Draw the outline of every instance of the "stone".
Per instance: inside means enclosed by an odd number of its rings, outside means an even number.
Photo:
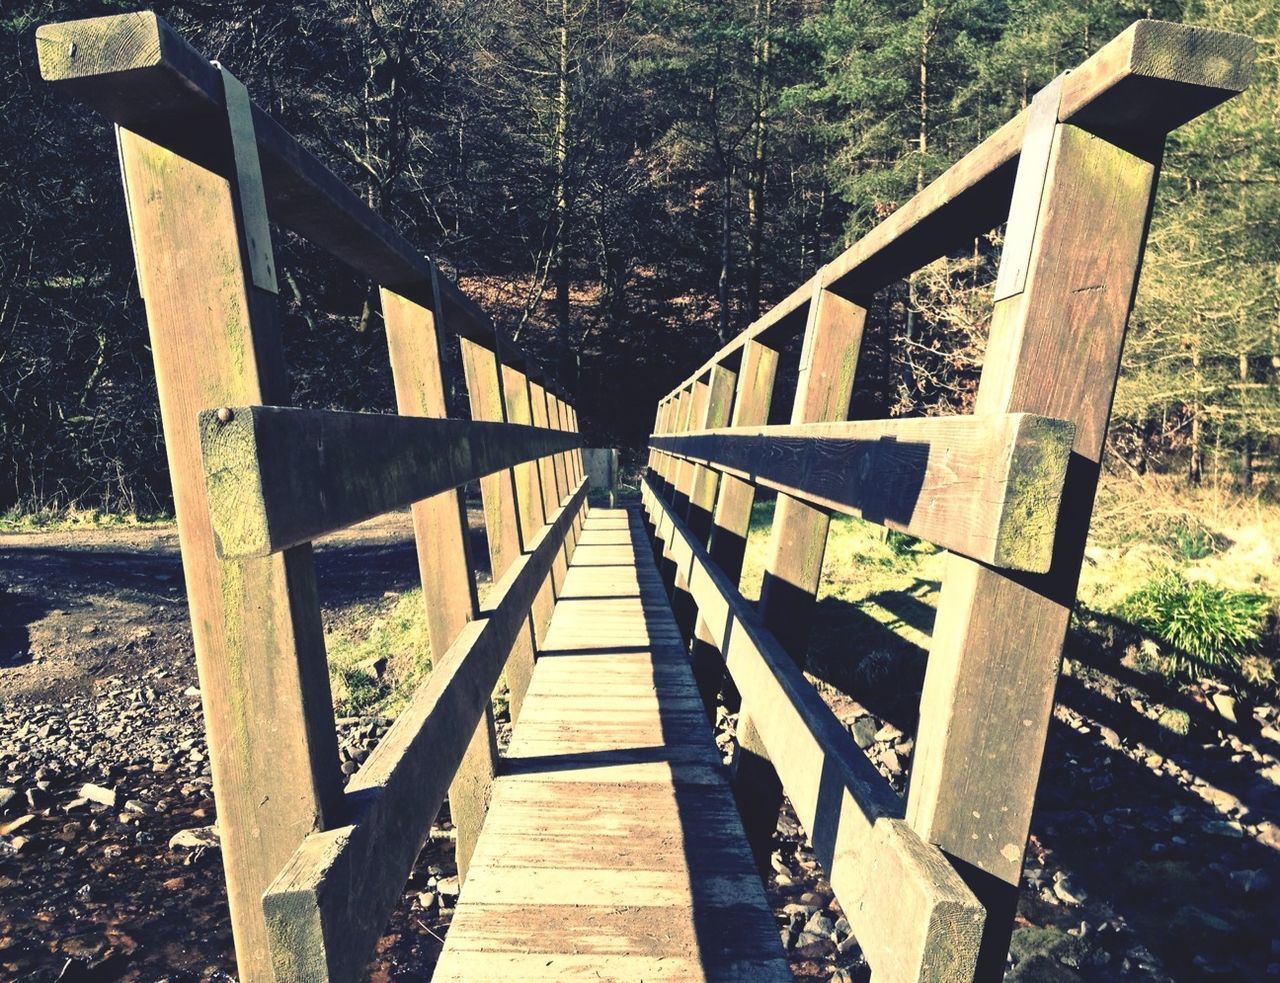
[[[813,914],[806,922],[804,926],[804,934],[809,934],[821,938],[834,940],[835,934],[834,922],[823,912],[819,911]]]
[[[39,787],[32,787],[27,790],[25,795],[29,808],[36,811],[40,811],[52,807],[54,799],[51,793]]]
[[[855,721],[851,728],[851,733],[858,747],[865,750],[873,745],[876,740],[876,735],[880,729],[872,717],[862,717]]]
[[[417,896],[417,900],[419,905],[424,911],[433,908],[436,902],[436,893],[428,891],[422,891]]]
[[[18,793],[16,789],[8,787],[0,788],[0,812],[6,811],[14,800],[18,797]]]
[[[1269,821],[1258,824],[1254,829],[1254,835],[1259,843],[1280,852],[1280,825]]]
[[[902,737],[902,731],[891,723],[887,723],[877,731],[874,736],[876,742],[885,743],[890,743]]]
[[[216,825],[181,830],[174,834],[167,843],[170,850],[203,848],[210,849],[216,849],[220,847],[220,840]]]
[[[1235,697],[1225,693],[1214,693],[1211,698],[1212,705],[1217,713],[1223,718],[1233,724],[1240,724],[1241,716],[1246,714],[1247,710],[1241,706]]]
[[[113,807],[116,805],[116,791],[91,783],[84,783],[79,792],[79,796],[97,804]]]
[[[436,889],[442,899],[456,899],[459,894],[460,888],[458,876],[452,876],[439,879],[436,886]]]
[[[1271,886],[1271,878],[1267,871],[1260,869],[1243,869],[1229,873],[1229,879],[1234,886],[1243,893],[1252,894],[1266,891]]]
[[[1053,888],[1054,894],[1065,903],[1078,905],[1087,902],[1088,894],[1077,883],[1071,875],[1065,872],[1059,872],[1055,877]]]
[[[1243,838],[1244,834],[1243,828],[1240,822],[1234,821],[1211,820],[1202,825],[1202,831],[1207,834],[1236,839]]]

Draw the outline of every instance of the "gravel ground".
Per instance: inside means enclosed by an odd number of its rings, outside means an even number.
[[[195,671],[174,536],[164,529],[0,537],[0,978],[39,980],[231,980],[234,966]],[[1060,689],[1025,868],[1009,980],[1254,979],[1280,974],[1280,932],[1276,919],[1280,864],[1280,717],[1274,704],[1226,704],[1227,694],[1210,684],[1182,695],[1150,692],[1137,677],[1097,673],[1078,661]],[[797,977],[864,981],[869,973],[824,877],[789,810],[779,824],[769,891]],[[374,980],[427,977],[445,934],[457,886],[446,814],[421,857],[370,970]],[[410,588],[417,578],[408,522],[395,515],[318,548],[317,564],[326,620],[340,617],[346,607]],[[824,685],[824,695],[858,742],[899,790],[905,787],[913,750],[912,721],[869,699],[876,712]],[[379,718],[345,718],[338,723],[344,758],[360,761],[388,726]],[[1186,706],[1191,729],[1178,737],[1157,722],[1174,706]],[[724,717],[719,737],[726,746],[734,720]]]

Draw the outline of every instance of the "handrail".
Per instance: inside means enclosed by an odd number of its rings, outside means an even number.
[[[218,141],[219,121],[226,119],[226,102],[220,72],[156,13],[144,11],[39,26],[35,35],[42,79],[127,130],[217,170],[225,151]],[[440,274],[433,289],[433,264],[265,111],[254,104],[252,115],[268,208],[272,219],[321,247],[365,277],[425,307],[438,304],[454,332],[500,352],[503,363],[527,370],[536,379],[547,375],[448,278]]]
[[[362,973],[447,791],[462,878],[483,820],[497,757],[491,696],[504,670],[514,723],[583,522],[587,496],[576,413],[558,388],[467,296],[258,106],[227,68],[207,62],[162,20],[149,11],[46,26],[36,32],[43,77],[116,123],[130,225],[152,341],[205,712],[239,975],[244,981],[355,979]],[[390,732],[343,792],[311,544],[314,538],[411,503],[433,670]],[[378,284],[399,415],[290,408],[284,371],[271,218],[312,240]],[[482,607],[478,597],[464,487],[480,480],[494,585]],[[445,334],[460,336],[471,420],[447,420]]]
[[[1065,77],[1056,119],[1132,147],[1162,143],[1165,134],[1242,91],[1249,83],[1255,42],[1247,36],[1157,20],[1138,20]],[[1014,175],[1025,138],[1030,109],[1023,109],[932,182],[717,351],[663,399],[687,387],[717,364],[728,364],[747,341],[760,340],[803,309],[819,287],[853,298],[864,298],[994,227],[1013,190]]]
[[[1033,103],[715,353],[657,403],[642,493],[654,543],[708,711],[740,694],[734,788],[758,861],[765,866],[783,792],[789,796],[878,981],[1001,979],[1062,649],[1083,554],[1121,351],[1166,133],[1244,89],[1249,80],[1254,42],[1245,36],[1149,20],[1138,22],[1038,95]],[[803,676],[832,512],[851,513],[948,548],[904,810]],[[1007,218],[1009,222],[975,412],[966,416],[846,422],[871,298],[876,292]],[[753,609],[737,588],[757,487],[778,492],[759,602]],[[767,426],[779,358],[804,325],[791,424]],[[879,878],[880,897],[865,896],[871,877]],[[1023,441],[1008,429],[1030,424]]]

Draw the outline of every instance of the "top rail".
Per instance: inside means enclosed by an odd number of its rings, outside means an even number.
[[[1056,121],[1069,123],[1140,151],[1155,148],[1166,134],[1247,88],[1256,46],[1249,36],[1156,20],[1139,20],[1063,78]],[[1030,107],[1012,118],[925,188],[730,341],[669,393],[668,397],[707,374],[715,364],[728,364],[750,340],[760,340],[796,320],[819,287],[853,299],[866,297],[994,227],[1007,212],[1030,115]]]
[[[37,29],[36,38],[41,75],[48,83],[124,128],[214,170],[226,170],[225,148],[217,136],[225,126],[227,103],[219,69],[203,57],[159,15],[145,11],[44,25]],[[271,218],[317,245],[376,283],[419,304],[439,309],[451,331],[498,352],[503,362],[526,371],[532,378],[548,379],[545,370],[519,349],[495,323],[446,276],[436,275],[440,297],[434,297],[432,263],[264,110],[253,104],[252,116],[268,208]]]

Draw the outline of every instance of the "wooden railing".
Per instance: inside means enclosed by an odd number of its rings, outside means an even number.
[[[1134,294],[1166,134],[1247,86],[1254,44],[1244,36],[1142,20],[1042,91],[1025,110],[728,344],[660,402],[651,439],[644,503],[709,709],[727,675],[742,697],[734,782],[747,831],[763,864],[785,789],[878,980],[1001,979],[1065,633],[1079,575],[1126,324]],[[831,512],[859,515],[950,549],[932,639],[906,804],[855,745],[802,673]],[[873,294],[1007,219],[986,358],[973,416],[846,423],[868,308]],[[737,589],[756,485],[778,491],[759,605],[747,603]],[[767,425],[781,350],[802,329],[804,335],[790,425]]]
[[[116,123],[128,214],[151,337],[196,650],[239,971],[242,980],[360,979],[447,791],[457,832],[459,869],[463,877],[483,816],[497,756],[490,697],[505,670],[514,720],[585,512],[586,494],[575,412],[564,397],[464,294],[257,106],[234,76],[205,60],[155,14],[140,13],[45,26],[36,33],[43,77]],[[434,671],[346,788],[342,787],[311,540],[411,502]],[[321,246],[379,285],[400,417],[289,408],[269,218]],[[480,481],[494,582],[483,605],[478,602],[463,487]],[[460,336],[471,420],[447,420],[445,332]]]

